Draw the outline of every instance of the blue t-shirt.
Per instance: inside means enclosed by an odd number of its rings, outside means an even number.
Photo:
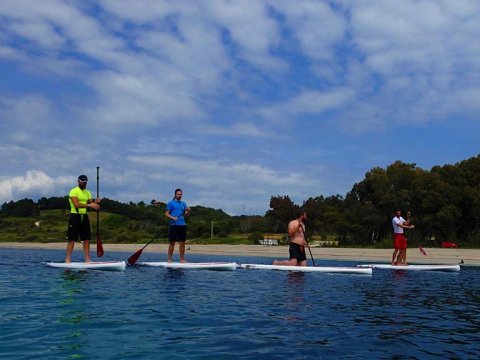
[[[171,214],[169,215],[174,216],[179,218],[175,221],[171,219],[170,220],[170,225],[186,225],[185,219],[183,214],[187,208],[187,207],[186,203],[182,201],[172,200],[168,202],[166,206],[166,210]]]

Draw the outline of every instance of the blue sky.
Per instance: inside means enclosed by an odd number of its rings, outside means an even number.
[[[480,126],[480,2],[476,0],[372,1],[362,0],[342,1],[262,0],[220,1],[100,0],[96,2],[48,0],[44,1],[4,0],[0,2],[0,203],[4,201],[65,195],[83,172],[90,177],[89,188],[95,193],[96,166],[100,167],[100,195],[123,202],[171,199],[175,188],[182,187],[186,203],[222,209],[232,215],[266,213],[271,196],[288,195],[298,203],[315,196],[344,195],[375,166],[385,167],[399,159],[424,168],[455,163],[479,154]]]

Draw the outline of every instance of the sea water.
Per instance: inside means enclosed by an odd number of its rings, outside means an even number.
[[[123,272],[91,271],[71,271],[46,267],[42,261],[63,261],[65,251],[0,249],[0,359],[364,359],[478,359],[480,354],[480,267],[462,267],[460,273],[374,270],[372,275],[310,273],[238,269],[234,271],[178,270],[150,267],[129,267]],[[272,258],[189,255],[188,261],[235,261],[241,263],[271,263]],[[316,259],[317,266],[354,266],[359,262],[327,261]],[[125,260],[132,254],[108,252],[101,260]],[[144,252],[140,261],[164,261],[166,256]],[[74,252],[75,260],[81,261],[81,252]]]

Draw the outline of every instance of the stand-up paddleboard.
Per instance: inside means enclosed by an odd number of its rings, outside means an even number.
[[[49,267],[77,270],[94,270],[117,271],[121,271],[125,270],[126,266],[125,261],[108,261],[104,262],[92,262],[88,263],[82,262],[73,262],[69,263],[61,262],[48,262],[44,263]]]
[[[372,268],[350,267],[339,267],[301,266],[277,265],[246,264],[240,264],[241,267],[245,269],[275,270],[291,271],[304,272],[311,272],[334,273],[341,273],[364,274],[372,274]]]
[[[215,270],[232,271],[236,270],[238,264],[234,262],[233,263],[211,262],[198,263],[190,262],[183,263],[177,262],[139,262],[138,264],[142,266],[149,266],[170,268],[177,269],[187,269],[210,270]]]
[[[420,265],[422,264],[416,265],[402,265],[380,264],[361,264],[357,267],[366,268],[382,269],[401,270],[427,271],[445,271],[456,272],[460,271],[460,265]]]

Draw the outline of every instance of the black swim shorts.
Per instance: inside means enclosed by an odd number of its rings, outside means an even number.
[[[67,232],[67,241],[77,241],[79,237],[82,241],[91,239],[91,232],[89,218],[87,214],[81,214],[71,213],[69,219],[68,227]]]
[[[300,245],[296,243],[290,242],[289,252],[290,254],[290,259],[296,259],[298,263],[299,263],[306,260],[306,258],[305,247]]]
[[[172,242],[185,242],[186,240],[186,225],[171,225],[169,229],[169,241]]]

